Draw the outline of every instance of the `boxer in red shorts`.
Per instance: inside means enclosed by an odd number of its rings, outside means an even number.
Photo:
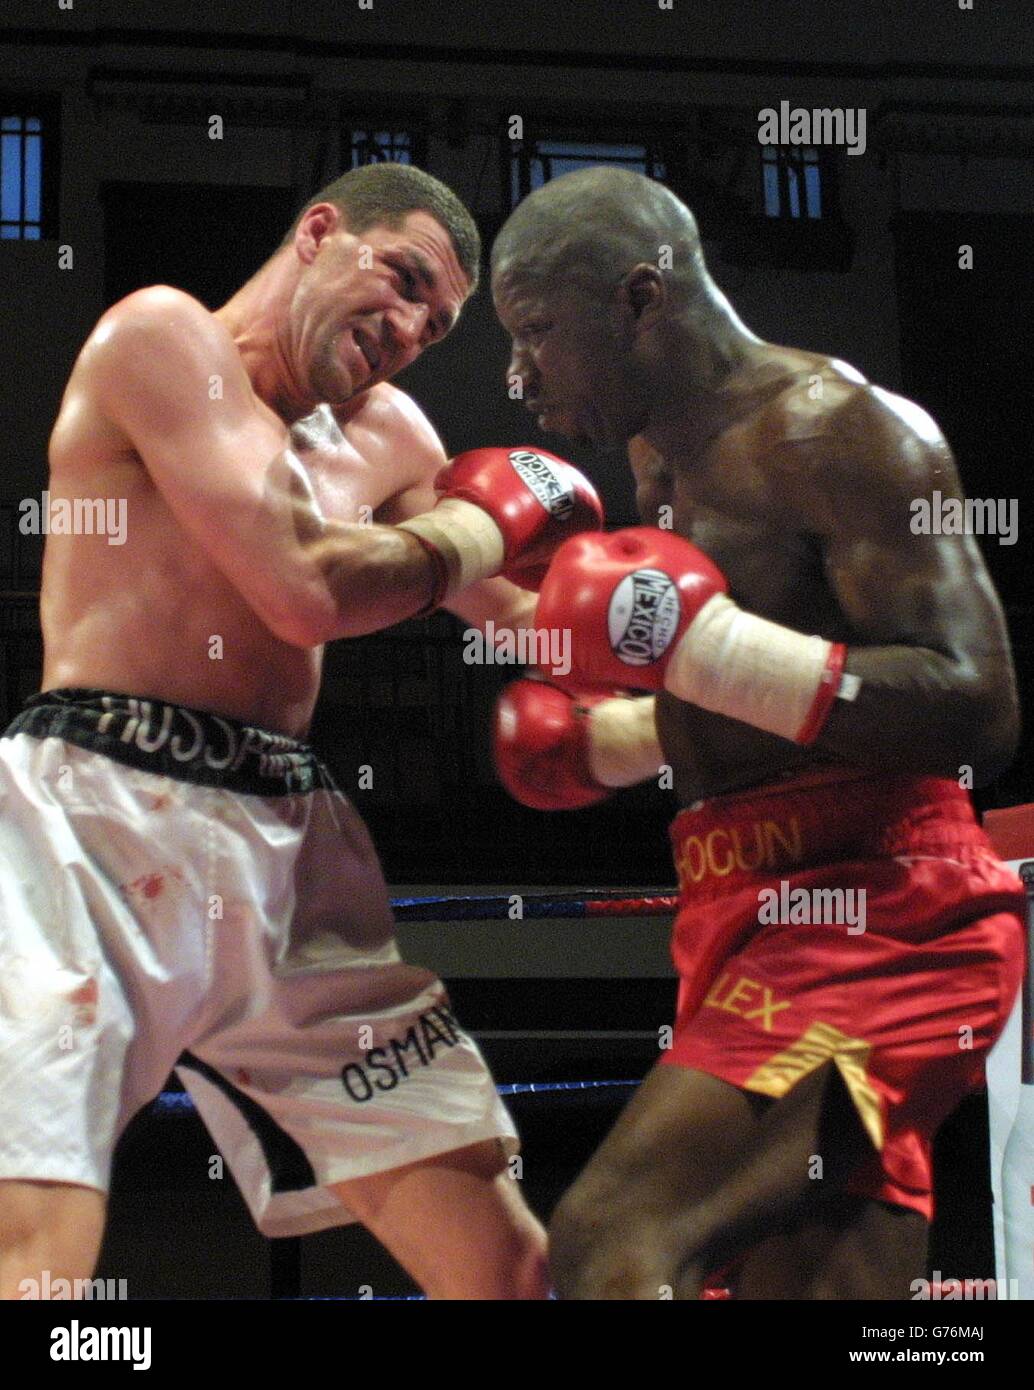
[[[750,1091],[780,1099],[822,1062],[833,1061],[875,1150],[848,1181],[848,1190],[918,1211],[932,1219],[930,1143],[936,1129],[966,1093],[983,1082],[983,1059],[1002,1028],[1001,999],[1014,997],[1022,972],[1022,952],[1016,939],[1016,877],[997,860],[957,782],[909,777],[878,779],[857,771],[832,770],[757,791],[723,797],[678,815],[671,836],[682,891],[672,947],[681,982],[673,1045],[663,1061],[703,1069]],[[810,910],[815,891],[833,908],[849,893],[847,918],[838,923]],[[786,912],[759,924],[759,902],[775,907],[783,881]]]
[[[541,586],[536,625],[571,632],[572,669],[554,684],[521,682],[502,701],[496,747],[504,782],[538,806],[579,806],[670,764],[683,810],[671,829],[682,894],[672,948],[681,983],[672,1043],[555,1213],[550,1232],[552,1277],[565,1298],[697,1298],[710,1277],[725,1271],[738,1297],[903,1299],[925,1266],[933,1133],[961,1096],[982,1083],[984,1057],[1007,1019],[1023,970],[1022,885],[994,856],[963,789],[991,779],[1013,758],[1019,730],[1015,680],[1001,609],[972,536],[917,534],[915,498],[962,495],[952,455],[936,424],[918,406],[872,385],[846,363],[758,340],[709,278],[692,213],[662,185],[625,170],[594,168],[551,181],[518,206],[493,246],[493,298],[514,346],[509,369],[543,428],[629,452],[643,527],[565,541]],[[652,698],[615,699],[618,689],[654,692]]]

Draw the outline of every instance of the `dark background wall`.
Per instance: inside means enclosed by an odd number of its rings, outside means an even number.
[[[760,6],[753,0],[727,0],[715,11],[675,0],[670,9],[651,1],[615,6],[590,0],[526,0],[518,7],[495,3],[430,6],[421,0],[377,0],[368,8],[338,0],[211,0],[203,6],[192,0],[75,0],[71,11],[38,4],[33,0],[6,0],[4,25],[37,32],[91,34],[110,44],[127,32],[165,37],[197,47],[225,36],[247,35],[259,47],[341,54],[380,46],[393,57],[463,54],[471,56],[550,55],[568,59],[621,57],[648,68],[666,60],[684,63],[688,54],[701,63],[837,64],[859,68],[924,64],[1009,71],[1030,58],[1029,12],[1021,0],[1001,0],[992,8],[977,4],[970,13],[934,0],[910,0],[888,7],[876,0],[802,0],[795,4]]]

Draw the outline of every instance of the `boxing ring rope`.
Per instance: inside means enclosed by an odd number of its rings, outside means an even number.
[[[673,913],[678,905],[675,889],[667,889],[655,894],[630,896],[620,891],[605,891],[555,895],[514,893],[510,895],[417,897],[392,899],[396,920],[403,922],[434,922],[506,919],[512,915],[515,899],[520,902],[521,917],[537,919],[621,916],[625,917],[658,916]]]
[[[503,1083],[496,1087],[499,1096],[511,1096],[521,1094],[543,1094],[563,1091],[592,1090],[600,1088],[625,1088],[631,1091],[639,1085],[638,1079],[597,1079],[551,1082],[519,1083]],[[178,1117],[194,1114],[195,1107],[192,1097],[186,1092],[161,1092],[152,1103],[153,1112],[173,1117]]]

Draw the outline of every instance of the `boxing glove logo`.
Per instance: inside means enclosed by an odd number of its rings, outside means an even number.
[[[548,513],[557,521],[564,521],[571,515],[574,505],[573,489],[553,463],[541,455],[530,451],[510,451],[508,457],[511,465],[524,483]]]
[[[640,569],[623,578],[613,591],[608,610],[608,634],[614,654],[626,665],[647,666],[664,654],[676,633],[680,616],[680,602],[677,587],[666,573],[653,569]]]

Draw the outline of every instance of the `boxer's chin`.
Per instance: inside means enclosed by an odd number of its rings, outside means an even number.
[[[538,428],[545,432],[557,434],[570,439],[585,439],[585,431],[575,411],[554,407],[549,407],[537,416]]]
[[[576,444],[597,447],[605,447],[605,434],[602,421],[587,412],[579,413],[572,411],[565,414],[547,415],[544,425],[540,419],[540,426],[550,432],[561,434],[568,440]]]
[[[311,376],[311,381],[317,400],[335,406],[343,405],[353,398],[357,389],[354,376],[339,350],[336,336],[317,358]]]

